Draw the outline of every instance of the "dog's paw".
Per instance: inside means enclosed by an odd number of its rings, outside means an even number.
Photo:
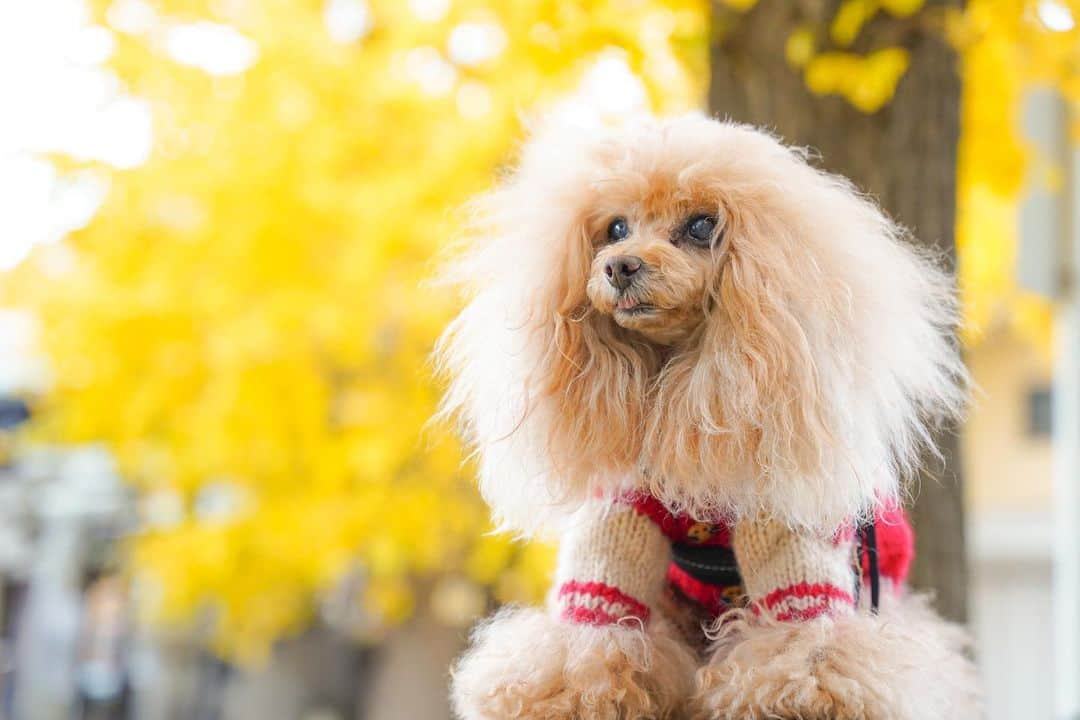
[[[910,598],[888,603],[881,615],[857,614],[835,618],[823,617],[799,623],[781,623],[738,617],[721,628],[719,644],[711,661],[697,675],[697,720],[948,720],[983,716],[974,667],[963,654],[964,633],[936,617],[920,598]]]
[[[685,715],[682,706],[691,693],[692,679],[697,663],[691,651],[676,636],[662,618],[654,618],[646,630],[637,625],[588,626],[561,621],[538,609],[507,608],[478,627],[472,638],[472,645],[452,670],[452,698],[456,714],[464,720],[681,720]]]

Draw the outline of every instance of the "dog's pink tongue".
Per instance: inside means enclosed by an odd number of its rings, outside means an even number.
[[[616,309],[627,310],[631,309],[637,305],[637,301],[631,297],[623,297],[618,302],[616,306],[618,308]]]

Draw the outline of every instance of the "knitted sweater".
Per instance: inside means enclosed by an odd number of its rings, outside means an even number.
[[[754,612],[767,614],[781,621],[803,621],[825,614],[838,615],[852,612],[858,599],[861,572],[857,570],[855,533],[847,527],[826,538],[796,531],[773,519],[751,519],[729,525],[722,522],[704,522],[670,512],[653,497],[634,495],[613,499],[597,499],[583,508],[579,521],[561,545],[555,595],[562,617],[573,622],[601,625],[627,620],[645,623],[668,588],[716,616],[732,607],[747,605]],[[912,532],[901,508],[885,508],[877,517],[880,574],[898,588],[904,583],[912,556]]]

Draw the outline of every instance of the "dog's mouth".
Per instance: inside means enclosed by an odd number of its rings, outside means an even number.
[[[638,301],[635,297],[624,296],[615,304],[615,313],[620,315],[633,316],[649,314],[654,312],[658,309],[654,305]]]

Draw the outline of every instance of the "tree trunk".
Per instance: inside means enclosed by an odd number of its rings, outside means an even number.
[[[955,56],[940,33],[921,20],[879,17],[864,29],[856,50],[899,44],[911,51],[911,64],[890,104],[872,115],[863,114],[838,97],[816,97],[805,88],[800,72],[787,64],[783,47],[790,30],[805,23],[826,29],[839,3],[834,0],[760,0],[750,12],[742,14],[714,6],[709,105],[716,116],[770,128],[790,143],[812,147],[820,154],[821,166],[849,177],[864,191],[871,193],[894,218],[912,230],[918,241],[940,249],[951,260],[954,256],[955,167],[959,124],[959,81]],[[918,483],[913,518],[918,537],[912,585],[935,591],[940,612],[960,622],[966,618],[967,589],[962,486],[960,482],[959,451],[955,428],[936,437],[943,461],[930,455]],[[930,1],[921,13],[922,20],[940,12],[942,3]]]

